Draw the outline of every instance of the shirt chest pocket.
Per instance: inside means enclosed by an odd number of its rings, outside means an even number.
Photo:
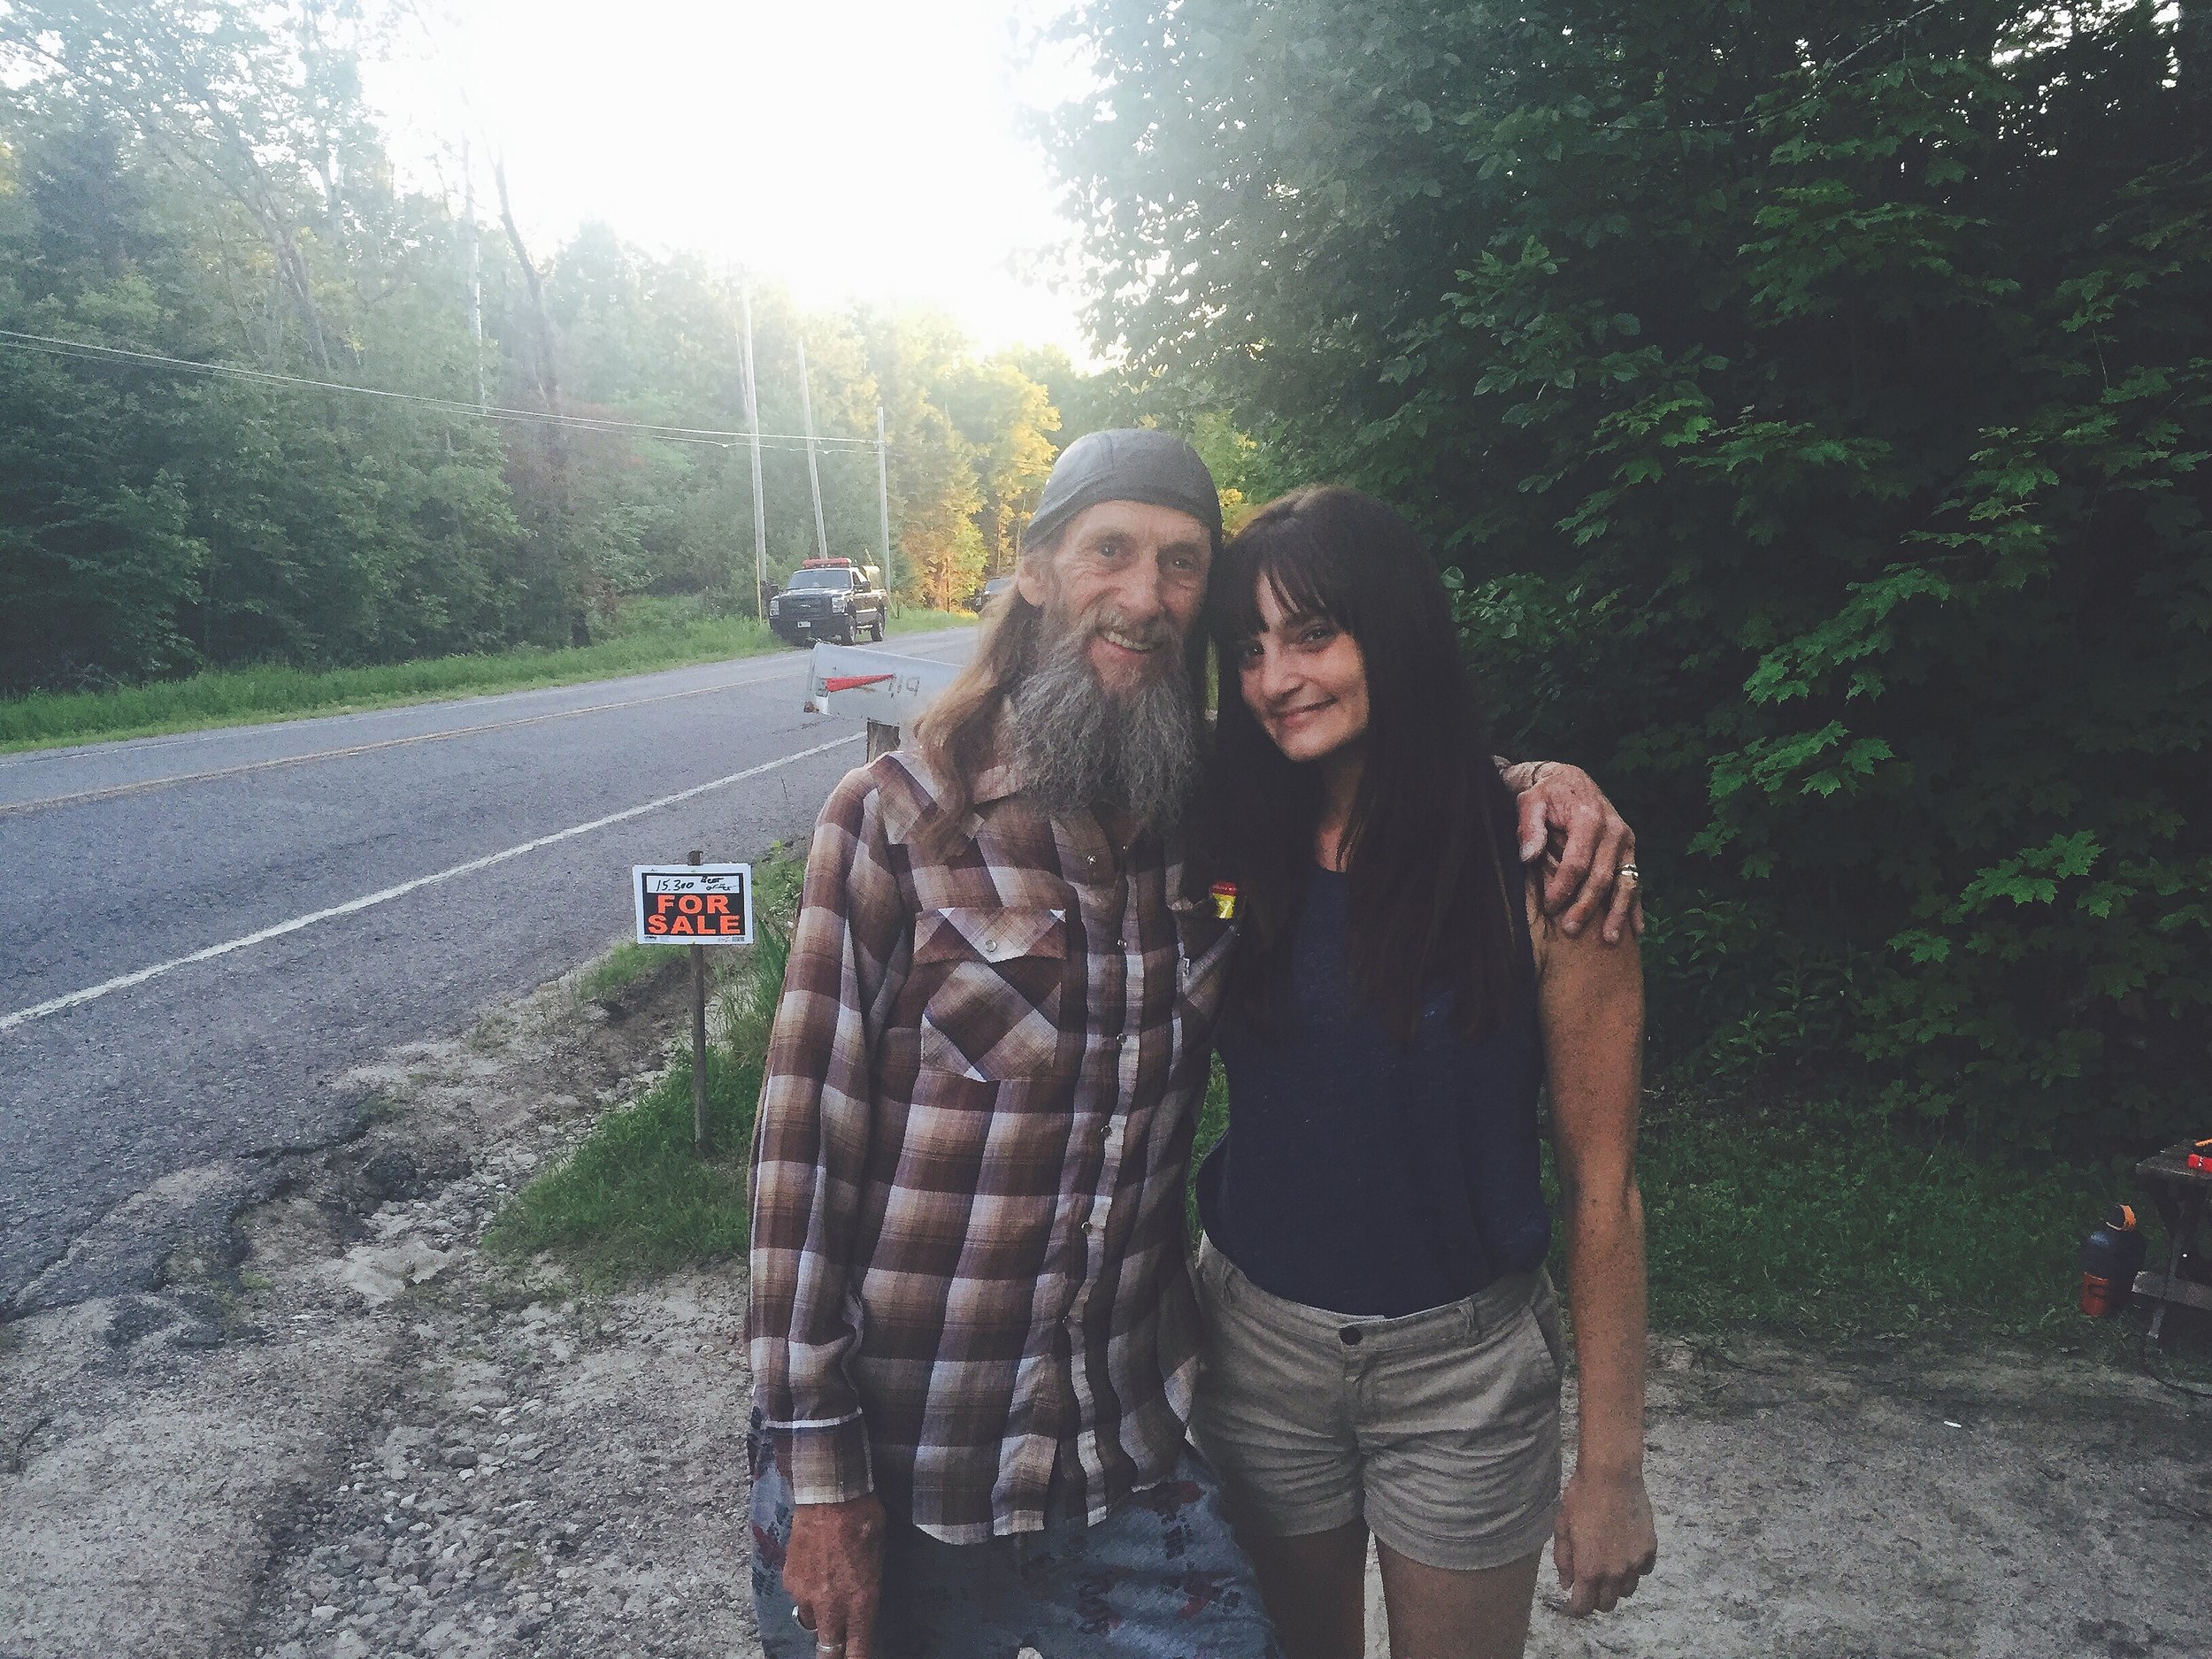
[[[956,1073],[979,1081],[1015,1081],[1051,1074],[1059,1047],[1068,941],[1064,911],[1050,908],[959,908],[926,910],[917,919],[912,975],[926,995],[919,1024],[919,1062],[925,1069]]]
[[[1222,974],[1236,942],[1236,925],[1196,907],[1177,909],[1175,916],[1179,946],[1179,994],[1210,1015],[1217,1006],[1224,979]]]

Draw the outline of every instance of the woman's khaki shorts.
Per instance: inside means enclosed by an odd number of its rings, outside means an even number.
[[[1394,1319],[1349,1317],[1290,1302],[1260,1289],[1202,1237],[1195,1277],[1207,1333],[1193,1425],[1201,1449],[1222,1477],[1238,1522],[1265,1535],[1294,1536],[1330,1530],[1356,1518],[1400,1555],[1438,1568],[1481,1571],[1519,1560],[1538,1549],[1551,1533],[1561,1483],[1560,1419],[1561,1341],[1557,1300],[1544,1272],[1510,1277],[1460,1302]]]

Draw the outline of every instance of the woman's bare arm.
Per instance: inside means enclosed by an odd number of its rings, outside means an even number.
[[[1568,1286],[1578,1362],[1579,1434],[1577,1469],[1563,1497],[1555,1540],[1555,1561],[1573,1615],[1610,1609],[1655,1562],[1655,1532],[1643,1481],[1646,1339],[1646,1285],[1643,1215],[1635,1174],[1643,1004],[1640,955],[1633,935],[1610,945],[1594,930],[1570,937],[1532,903],[1547,1074],[1568,1252]]]

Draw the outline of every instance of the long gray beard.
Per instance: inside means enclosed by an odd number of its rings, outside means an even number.
[[[1195,780],[1199,760],[1195,695],[1181,663],[1123,702],[1110,696],[1087,658],[1087,629],[1050,624],[1035,661],[1008,702],[1008,721],[1014,764],[1025,793],[1048,815],[1065,818],[1086,810],[1124,810],[1156,832],[1166,833],[1179,822]]]

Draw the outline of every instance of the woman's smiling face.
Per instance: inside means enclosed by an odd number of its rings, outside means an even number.
[[[1339,754],[1363,740],[1369,725],[1369,698],[1363,657],[1355,638],[1325,616],[1289,611],[1271,581],[1262,579],[1256,597],[1263,627],[1237,650],[1240,687],[1244,703],[1273,742],[1291,761],[1311,764]]]

